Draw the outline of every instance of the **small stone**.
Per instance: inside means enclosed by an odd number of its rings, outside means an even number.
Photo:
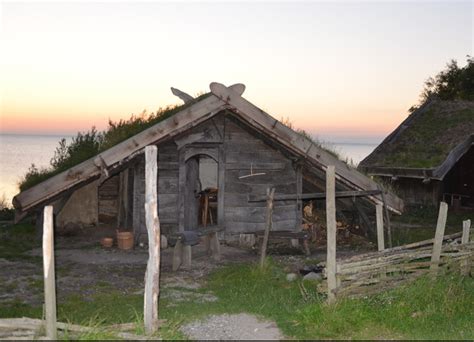
[[[303,280],[318,281],[322,280],[322,274],[320,273],[311,272],[307,274],[303,277]]]
[[[290,282],[295,281],[297,278],[298,277],[297,274],[293,273],[288,273],[286,276],[286,280]]]

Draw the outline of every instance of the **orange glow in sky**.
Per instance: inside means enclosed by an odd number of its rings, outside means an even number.
[[[316,3],[205,3],[84,3],[2,3],[0,13],[1,27],[0,102],[0,132],[27,133],[73,133],[86,130],[93,126],[103,130],[109,118],[115,120],[180,102],[168,89],[172,86],[194,95],[208,90],[209,82],[216,81],[228,85],[239,82],[247,85],[244,97],[277,118],[288,118],[297,126],[317,135],[384,136],[396,127],[407,115],[408,108],[417,102],[425,80],[440,71],[452,57],[463,64],[467,54],[472,54],[473,34],[472,2],[368,3]]]

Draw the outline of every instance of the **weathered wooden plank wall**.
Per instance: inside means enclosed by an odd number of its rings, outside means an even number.
[[[118,212],[119,183],[120,175],[116,175],[111,177],[102,183],[98,190],[98,200],[99,204],[98,206],[99,222],[104,223],[116,223]]]
[[[167,234],[181,229],[186,229],[185,211],[186,173],[185,161],[197,154],[207,154],[217,160],[219,167],[218,173],[219,185],[218,224],[223,226],[228,234],[234,234],[265,229],[265,204],[248,202],[248,194],[258,195],[265,194],[267,187],[276,187],[275,194],[294,194],[303,189],[296,184],[298,179],[302,182],[302,176],[297,175],[297,169],[292,160],[274,147],[267,144],[260,135],[234,117],[222,113],[214,118],[200,124],[168,142],[160,144],[158,154],[158,210],[163,233]],[[300,224],[300,212],[296,200],[276,201],[273,216],[273,230],[292,230]],[[142,160],[134,166],[134,226],[136,232],[145,233],[143,204],[144,188],[144,166]],[[239,179],[242,175],[250,174],[250,164],[253,164],[254,172],[264,172],[265,175]]]
[[[178,182],[179,176],[178,153],[177,145],[172,141],[163,144],[159,146],[158,155],[158,210],[160,219],[161,229],[164,234],[167,234],[175,230],[178,224]]]
[[[293,162],[279,151],[265,143],[261,137],[247,126],[231,116],[227,116],[225,124],[225,138],[224,142],[225,164],[225,179],[224,212],[226,232],[231,234],[265,229],[265,203],[248,203],[248,194],[259,195],[264,195],[268,187],[275,187],[275,194],[297,194],[297,176]],[[291,230],[298,226],[297,201],[290,201],[279,201],[275,203],[272,230]],[[239,179],[239,177],[249,174],[251,165],[253,163],[253,173],[266,173],[263,175]]]
[[[134,234],[136,239],[140,238],[141,235],[147,234],[145,222],[145,206],[144,208],[145,200],[145,164],[144,157],[140,155],[138,162],[134,165],[133,170],[133,226]]]

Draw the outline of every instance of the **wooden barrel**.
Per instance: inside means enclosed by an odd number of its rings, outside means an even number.
[[[134,240],[133,235],[131,232],[124,231],[126,232],[121,232],[117,231],[117,242],[118,248],[124,250],[128,250],[133,248],[133,244]]]

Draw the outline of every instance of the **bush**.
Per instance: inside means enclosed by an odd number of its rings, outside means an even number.
[[[423,90],[420,96],[422,104],[431,98],[438,98],[442,100],[456,100],[456,99],[474,101],[474,58],[470,56],[467,56],[467,64],[463,67],[459,67],[456,60],[452,60],[447,64],[445,69],[440,72],[434,77],[430,77],[426,82]],[[412,106],[409,111],[412,112],[420,106]]]
[[[0,197],[0,221],[13,220],[14,216],[14,210],[11,206],[6,199],[5,195],[2,195],[2,197]]]
[[[165,120],[179,111],[190,105],[190,104],[179,106],[169,106],[164,108],[160,108],[154,113],[147,114],[145,110],[139,115],[133,115],[127,120],[120,120],[115,122],[109,119],[108,126],[105,130],[100,132],[93,127],[88,132],[79,132],[68,145],[66,139],[61,139],[48,168],[44,168],[38,169],[33,163],[30,167],[27,172],[23,177],[19,184],[20,191],[24,191],[39,183],[72,167],[79,164],[84,161],[93,157],[99,153],[108,149],[150,127],[161,121]],[[197,98],[196,101],[208,96],[208,94],[204,94]]]

